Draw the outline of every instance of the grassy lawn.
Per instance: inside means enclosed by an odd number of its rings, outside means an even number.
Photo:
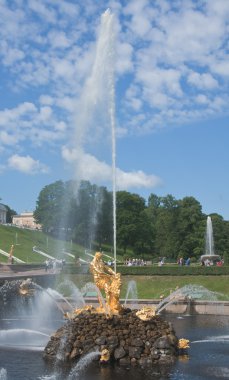
[[[8,253],[9,253],[12,243],[14,246],[14,256],[28,263],[42,263],[45,261],[45,257],[37,253],[32,252],[35,245],[40,250],[54,257],[59,258],[64,258],[68,262],[74,262],[74,259],[69,256],[63,254],[63,249],[67,252],[82,258],[87,261],[91,261],[91,257],[87,256],[85,253],[85,248],[73,242],[68,242],[50,237],[50,236],[40,231],[35,230],[23,229],[11,226],[0,225],[0,249]],[[0,262],[7,262],[7,257],[0,254]]]
[[[83,255],[84,253],[84,249],[76,244],[68,242],[64,242],[60,240],[53,238],[40,231],[35,230],[21,229],[11,226],[6,226],[0,225],[0,249],[8,253],[12,244],[14,245],[14,255],[18,258],[28,263],[41,263],[45,261],[45,257],[37,253],[33,253],[33,247],[36,246],[42,251],[51,255],[58,258],[64,258],[68,261],[73,261],[73,259],[68,256],[62,254],[63,247],[67,252],[74,254]],[[7,258],[0,254],[0,262],[7,262]]]
[[[150,277],[146,276],[124,276],[123,281],[123,290],[125,295],[125,290],[129,281],[131,280],[135,280],[137,285],[139,299],[141,298],[145,299],[150,298],[160,298],[161,295],[167,296],[178,287],[180,288],[186,285],[193,284],[202,286],[206,288],[211,291],[222,293],[224,295],[223,299],[229,299],[229,285],[228,276],[154,276]]]
[[[228,276],[122,276],[122,282],[123,284],[121,292],[121,298],[125,298],[128,284],[131,280],[135,281],[137,286],[138,296],[139,299],[159,299],[161,295],[168,296],[171,290],[174,291],[176,287],[180,288],[186,285],[191,284],[200,285],[206,288],[211,291],[222,293],[224,295],[219,299],[225,300],[229,300],[229,285]],[[91,275],[67,275],[60,277],[59,282],[60,282],[67,278],[75,283],[79,289],[83,287],[87,282],[92,282],[93,280]]]

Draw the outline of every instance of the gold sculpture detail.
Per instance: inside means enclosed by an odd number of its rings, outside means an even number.
[[[183,349],[185,349],[190,348],[189,343],[190,341],[186,339],[182,338],[180,340],[179,338],[178,344],[178,348],[182,350]]]
[[[14,245],[11,245],[10,252],[9,250],[8,262],[9,264],[13,264],[13,257]]]
[[[122,311],[122,307],[119,301],[121,284],[121,277],[120,273],[116,273],[108,266],[103,262],[102,257],[102,252],[96,252],[94,258],[90,264],[90,270],[94,278],[94,282],[98,289],[105,292],[106,304],[104,305],[101,298],[98,296],[100,306],[98,310],[100,312],[107,312],[107,310],[109,314],[118,314]]]
[[[74,319],[77,315],[81,314],[86,311],[91,311],[89,312],[94,313],[95,311],[95,310],[92,305],[85,305],[84,307],[76,309],[72,312],[67,312],[63,314],[64,318],[69,320]]]
[[[107,363],[110,359],[110,353],[108,349],[103,349],[101,352],[100,362],[103,363]]]
[[[136,316],[140,319],[144,321],[148,321],[149,320],[156,315],[156,307],[143,307],[143,308],[136,312]]]
[[[32,287],[31,289],[32,281],[29,277],[28,279],[22,281],[22,282],[19,287],[19,291],[20,295],[24,296],[28,296],[33,294],[34,293],[34,289]]]

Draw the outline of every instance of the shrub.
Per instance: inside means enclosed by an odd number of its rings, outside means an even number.
[[[192,276],[201,275],[229,275],[229,266],[218,267],[216,266],[205,267],[199,266],[165,266],[167,265],[159,267],[157,266],[145,266],[141,267],[133,266],[128,267],[126,266],[118,266],[117,271],[123,275],[147,275],[145,276],[159,275],[166,276],[164,275],[173,276],[184,276],[189,275],[187,276],[194,275]]]

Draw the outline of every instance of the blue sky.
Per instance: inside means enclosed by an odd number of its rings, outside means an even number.
[[[187,0],[131,0],[127,1],[61,0],[0,0],[0,95],[0,195],[2,202],[19,212],[35,209],[37,197],[42,187],[60,179],[89,179],[92,183],[105,184],[111,189],[111,131],[107,116],[109,88],[106,80],[114,71],[115,85],[115,98],[117,184],[117,188],[137,193],[147,198],[152,192],[162,196],[172,194],[178,199],[192,195],[201,203],[206,214],[217,212],[229,221],[228,126],[228,88],[229,66],[228,54],[229,16],[229,0]],[[108,29],[101,29],[101,16],[109,6],[111,13],[111,25],[105,25]]]

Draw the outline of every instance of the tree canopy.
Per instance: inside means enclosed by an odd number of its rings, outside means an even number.
[[[136,256],[150,255],[150,257],[167,257],[175,260],[179,257],[194,257],[198,258],[204,253],[206,222],[207,216],[202,211],[202,205],[191,195],[178,200],[171,194],[161,197],[151,193],[147,201],[139,195],[124,191],[118,191],[116,195],[117,246],[124,255],[131,251]],[[86,248],[90,248],[96,242],[100,247],[104,244],[113,245],[113,226],[112,193],[105,187],[100,187],[87,181],[76,182],[72,181],[58,181],[44,187],[39,194],[34,215],[37,223],[41,224],[44,231],[53,235],[72,240],[82,245]],[[212,219],[216,254],[225,255],[229,250],[229,222],[224,220],[222,216],[215,214],[211,214]]]

